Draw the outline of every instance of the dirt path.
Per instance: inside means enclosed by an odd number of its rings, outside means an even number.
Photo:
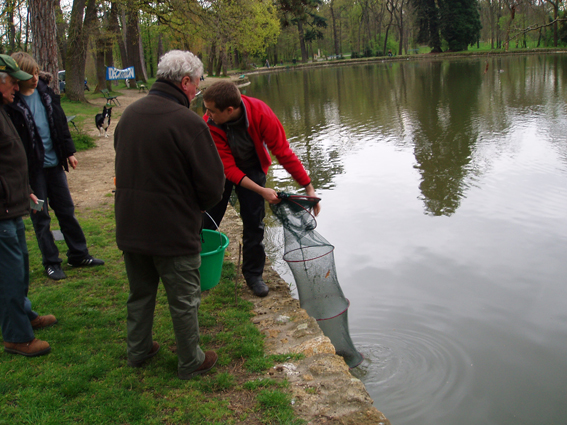
[[[121,114],[127,106],[146,95],[148,93],[140,93],[136,90],[130,89],[122,92],[118,99],[120,106],[113,106],[111,124],[108,130],[108,138],[99,137],[99,132],[96,127],[93,116],[90,124],[85,125],[83,131],[95,138],[96,148],[76,153],[78,164],[77,168],[67,173],[70,190],[75,204],[78,208],[89,207],[95,207],[102,203],[106,197],[110,197],[114,188],[114,151],[113,140],[114,130]],[[90,102],[100,106],[100,111],[106,103],[105,99],[100,98]]]
[[[148,94],[145,92],[140,93],[137,89],[123,89],[118,98],[121,106],[113,106],[111,124],[108,130],[108,138],[99,137],[99,132],[96,128],[94,114],[82,130],[94,137],[97,147],[86,151],[75,153],[78,160],[78,167],[67,174],[70,189],[75,205],[79,208],[87,207],[88,208],[95,207],[103,202],[106,197],[111,197],[114,189],[114,150],[113,141],[114,131],[121,115],[127,106]],[[206,79],[199,84],[201,91],[219,79]],[[99,98],[90,102],[99,106],[100,112],[106,103],[105,99]],[[234,81],[238,80],[237,75],[230,78]]]

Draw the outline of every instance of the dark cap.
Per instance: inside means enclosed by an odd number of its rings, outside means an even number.
[[[0,54],[0,72],[4,72],[16,79],[23,81],[26,81],[32,78],[33,76],[21,70],[18,65],[13,58],[7,55]]]

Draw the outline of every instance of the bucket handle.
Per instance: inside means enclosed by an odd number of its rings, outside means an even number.
[[[212,217],[206,210],[205,213],[213,223],[215,225],[216,229],[216,230],[219,234],[220,243],[219,246],[220,247],[223,245],[222,240],[222,234],[218,225]],[[203,240],[203,236],[202,234],[202,238]]]

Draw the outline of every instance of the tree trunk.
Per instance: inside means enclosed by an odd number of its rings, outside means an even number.
[[[29,7],[32,37],[33,37],[32,50],[32,54],[42,70],[47,72],[53,75],[50,85],[55,92],[59,94],[59,87],[57,77],[59,71],[57,42],[56,35],[57,34],[55,4],[53,1],[29,0]]]
[[[126,61],[127,55],[123,37],[120,27],[119,20],[120,11],[118,2],[115,0],[111,2],[110,14],[108,16],[108,30],[110,34],[118,44],[120,53],[121,60],[121,64],[124,64]],[[107,58],[106,66],[115,66],[114,56],[112,51],[114,46],[110,46],[110,54],[108,53],[106,54]]]
[[[305,43],[303,28],[303,23],[300,18],[297,23],[299,37],[301,52],[302,58],[302,62],[307,64],[308,60],[308,55]]]
[[[162,34],[160,33],[158,37],[157,56],[157,63],[159,63],[159,61],[164,54],[165,53],[164,50]]]
[[[207,68],[207,72],[208,76],[213,76],[214,74],[214,65],[216,54],[216,43],[217,42],[213,41],[209,51]]]
[[[335,54],[338,58],[340,54],[339,44],[339,40],[337,34],[337,28],[333,5],[334,1],[332,0],[330,3],[330,12],[331,14],[333,31],[334,45]]]
[[[67,54],[66,85],[66,95],[70,100],[86,102],[84,95],[85,68],[89,35],[91,26],[96,19],[96,0],[74,0],[69,27],[68,47]]]
[[[66,62],[67,48],[67,40],[66,36],[67,28],[67,24],[63,16],[62,11],[60,5],[60,0],[57,0],[55,4],[56,17],[57,33],[57,42],[59,57],[60,58],[59,65],[60,69],[65,69]]]
[[[388,54],[387,48],[387,44],[389,32],[389,30],[392,24],[394,15],[394,11],[392,11],[388,7],[387,9],[390,13],[390,21],[387,26],[385,35],[384,42],[383,54],[386,55]]]
[[[147,75],[143,55],[143,48],[141,40],[139,21],[139,12],[133,2],[129,1],[127,6],[126,15],[127,24],[126,29],[126,47],[128,58],[128,62],[124,67],[134,66],[135,73],[136,77],[135,80],[147,81]],[[136,88],[136,81],[130,81],[130,88]]]
[[[399,50],[398,55],[402,55],[403,53],[404,32],[403,11],[404,4],[404,0],[401,0],[399,12],[399,18],[398,22],[399,26]]]
[[[7,0],[4,11],[6,15],[7,27],[8,27],[7,31],[8,41],[8,53],[14,53],[16,49],[16,29],[14,23],[14,16],[15,0]]]

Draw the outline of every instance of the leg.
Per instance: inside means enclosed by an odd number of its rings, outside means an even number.
[[[159,281],[159,275],[151,256],[124,252],[124,257],[130,289],[127,305],[127,345],[128,357],[130,361],[138,361],[144,359],[151,350],[153,345],[152,334],[153,321],[156,297]]]
[[[243,223],[243,260],[242,271],[247,282],[252,278],[261,277],[264,269],[265,261],[265,254],[263,241],[264,231],[265,202],[262,196],[254,192],[239,186],[236,189],[240,205],[240,213]],[[246,170],[246,175],[256,183],[264,187],[266,182],[266,176],[261,169],[256,169],[252,170]]]
[[[0,321],[4,342],[17,343],[24,343],[34,340],[34,335],[28,314],[26,313],[25,302],[29,284],[28,253],[25,237],[25,231],[22,218],[0,220]],[[29,308],[31,312],[31,302]]]
[[[59,252],[50,229],[50,224],[51,218],[48,210],[47,201],[48,195],[46,169],[41,169],[33,179],[31,184],[35,194],[39,199],[45,200],[42,210],[35,213],[30,214],[35,233],[42,256],[42,260],[44,267],[55,264],[58,265],[62,263],[59,257]]]
[[[79,223],[75,215],[75,210],[73,201],[71,197],[65,173],[62,167],[54,167],[45,170],[47,185],[47,195],[49,199],[49,205],[53,210],[57,218],[66,243],[68,247],[67,255],[70,262],[79,262],[89,255],[85,236]]]
[[[166,291],[175,334],[177,343],[178,369],[179,374],[187,374],[199,368],[205,360],[205,354],[199,346],[199,335],[198,312],[201,294],[199,269],[201,261],[199,254],[175,257],[154,257],[155,262]]]
[[[234,184],[230,181],[226,180],[222,199],[219,203],[206,212],[213,218],[211,219],[207,214],[203,214],[204,226],[205,229],[216,230],[220,224],[223,218],[227,208],[230,198]]]

